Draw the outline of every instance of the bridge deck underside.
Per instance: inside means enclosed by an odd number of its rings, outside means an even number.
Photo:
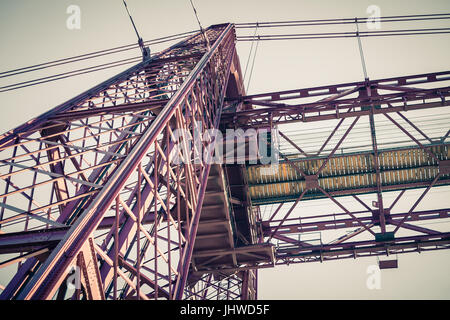
[[[302,199],[317,199],[326,197],[318,188],[314,188],[314,183],[333,196],[338,196],[377,192],[375,161],[373,153],[367,152],[364,153],[335,155],[328,162],[316,179],[312,179],[312,185],[307,186],[307,181],[292,165],[298,166],[306,175],[313,176],[327,159],[324,158],[300,158],[294,155],[288,157],[291,163],[280,160],[279,165],[255,165],[247,167],[249,190],[253,205],[263,205],[296,200],[307,187],[308,189]],[[427,146],[425,150],[417,147],[379,150],[378,161],[380,168],[382,190],[387,191],[424,187],[429,185],[436,177],[450,158],[450,149],[448,145],[441,145],[437,146]],[[450,174],[442,172],[435,185],[450,185]],[[441,168],[435,159],[428,155],[428,151],[436,155],[440,162]]]

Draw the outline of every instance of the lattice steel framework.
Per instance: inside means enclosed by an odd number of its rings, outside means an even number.
[[[449,194],[450,174],[450,159],[448,113],[450,90],[450,71],[433,73],[260,94],[229,99],[222,116],[222,125],[248,128],[269,127],[276,131],[286,147],[279,152],[280,163],[276,166],[256,164],[247,167],[249,193],[254,205],[272,205],[270,214],[261,221],[265,242],[276,244],[276,264],[300,263],[373,256],[387,256],[402,253],[444,249],[450,249],[450,235],[448,227],[432,229],[421,226],[420,222],[434,220],[438,223],[448,222],[450,209],[442,204]],[[409,117],[414,114],[443,119],[433,132],[421,129],[422,123]],[[426,204],[427,195],[438,186],[442,187],[443,196],[428,209],[418,207]],[[321,198],[320,210],[310,213],[311,209],[300,205]],[[320,139],[308,132],[317,130],[314,124],[319,128],[324,124],[328,126]],[[303,130],[299,127],[287,134],[286,124],[299,123],[308,128]],[[419,196],[407,194],[409,189],[419,191]],[[306,239],[311,234],[317,234],[317,239]],[[393,138],[392,133],[401,136],[401,140]],[[365,141],[362,146],[352,140]],[[322,236],[332,233],[324,242]],[[445,83],[437,88],[434,83]],[[403,201],[403,207],[399,208],[398,203]],[[387,193],[391,199],[387,202]]]
[[[0,285],[5,284],[0,299],[257,299],[257,269],[276,265],[450,248],[450,233],[425,228],[413,222],[449,218],[450,208],[416,210],[431,188],[450,184],[450,152],[448,146],[450,130],[432,139],[406,116],[410,110],[441,110],[449,105],[450,87],[429,88],[436,82],[450,80],[450,72],[427,74],[246,96],[243,87],[235,46],[236,36],[232,23],[213,26],[188,38],[0,137],[0,199],[0,252],[2,256]],[[227,221],[204,221],[200,220],[210,174],[215,138],[208,129],[264,128],[275,134],[275,127],[295,122],[306,124],[332,121],[334,128],[328,131],[325,141],[307,150],[282,128],[279,137],[296,152],[281,152],[278,169],[261,173],[262,164],[225,165],[230,183],[212,194],[227,194],[230,210],[248,214],[247,222],[230,213]],[[193,253],[200,223],[227,224],[230,249]],[[381,149],[374,120],[384,117],[411,141],[403,148]],[[370,148],[353,153],[339,152],[356,127],[364,121]],[[309,199],[327,199],[341,211],[317,215],[306,215],[297,206]],[[406,212],[394,212],[395,205],[410,188],[421,188],[421,193]],[[345,231],[334,241],[318,244],[300,237],[310,232]],[[233,242],[231,238],[243,230],[235,226],[250,224],[249,237]],[[364,209],[348,209],[340,199],[348,195]],[[268,217],[261,218],[260,207],[269,204],[278,204]],[[207,133],[201,145],[189,145],[197,131]],[[397,192],[394,201],[387,206],[384,196],[389,191]],[[376,198],[372,206],[362,198],[364,194],[374,194]],[[398,237],[398,230],[410,230],[416,234]],[[203,244],[218,235],[203,234]],[[201,271],[197,269],[195,258],[203,259]],[[80,279],[74,290],[70,288],[73,279]],[[369,235],[367,239],[354,241],[361,234]],[[220,264],[228,255],[232,264]],[[181,159],[183,164],[174,164],[173,158]]]
[[[0,137],[3,188],[0,217],[3,253],[16,253],[2,267],[21,261],[18,269],[1,294],[1,299],[36,299],[67,298],[67,282],[76,270],[81,274],[81,284],[70,297],[94,299],[117,298],[157,298],[176,299],[212,295],[221,298],[224,285],[233,297],[240,296],[243,278],[232,275],[224,279],[203,278],[197,286],[209,288],[198,293],[186,283],[210,165],[206,163],[207,156],[194,162],[195,152],[183,153],[173,147],[176,141],[183,146],[191,137],[172,138],[176,129],[185,129],[185,135],[218,127],[231,64],[235,53],[235,37],[233,25],[225,24],[210,27],[202,34],[196,34],[31,121]],[[173,165],[170,159],[178,155],[185,165]],[[186,217],[182,222],[180,214]]]

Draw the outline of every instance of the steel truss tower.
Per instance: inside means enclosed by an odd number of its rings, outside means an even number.
[[[418,212],[414,210],[433,186],[450,184],[449,131],[438,139],[431,139],[403,114],[409,111],[448,107],[449,87],[429,89],[416,86],[450,79],[450,72],[246,96],[235,46],[236,38],[233,24],[214,25],[180,42],[0,137],[0,180],[2,191],[0,205],[0,271],[1,299],[257,299],[257,269],[288,263],[318,261],[434,249],[449,249],[450,234],[414,225],[414,221],[449,218],[450,209],[444,208]],[[217,141],[212,129],[246,128],[267,129],[273,138],[278,123],[336,121],[324,144],[306,152],[283,132],[278,132],[297,152],[288,154],[281,152],[278,170],[262,175],[260,162],[252,163],[247,154],[244,163],[226,165],[210,164]],[[394,149],[379,149],[374,119],[383,115],[412,141],[413,146]],[[343,213],[323,215],[319,218],[290,219],[300,201],[329,198]],[[371,149],[355,154],[338,152],[347,136],[363,118],[367,119]],[[318,244],[296,237],[314,231],[341,230],[347,228],[356,229],[331,243]],[[393,207],[410,187],[424,191],[407,212],[394,213]],[[337,198],[342,196],[352,196],[365,210],[350,211]],[[261,205],[280,203],[268,220],[261,216]],[[376,207],[371,207],[357,195],[369,193],[377,195]],[[388,206],[383,201],[383,193],[398,192],[395,201]],[[327,154],[327,147],[344,127],[343,121],[351,122]],[[400,228],[422,233],[404,237],[395,236]],[[370,240],[350,242],[352,238],[365,232],[373,236]],[[418,132],[412,133],[394,118],[395,113]],[[198,132],[204,133],[201,143],[190,144]],[[294,202],[280,218],[283,203]],[[290,99],[302,100],[290,106],[284,102]],[[386,166],[385,161],[395,158],[397,162]]]

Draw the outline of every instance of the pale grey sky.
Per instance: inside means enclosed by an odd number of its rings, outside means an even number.
[[[0,72],[15,68],[136,42],[136,38],[121,0],[38,0],[0,0]],[[376,263],[376,258],[293,265],[259,271],[259,299],[450,299],[450,278],[448,272],[450,252],[442,251],[432,253],[399,255],[399,269],[382,271],[382,290],[368,290],[365,283],[367,278],[366,267]],[[328,40],[277,41],[262,42],[259,46],[249,92],[254,93],[357,81],[363,78],[356,38]],[[380,7],[382,16],[438,13],[450,13],[450,2],[445,0],[415,1],[408,0],[340,1],[292,1],[194,0],[203,27],[218,23],[364,17],[368,6],[374,4]],[[371,38],[362,40],[369,76],[373,79],[404,75],[450,70],[449,54],[450,46],[450,35],[433,35],[429,36]],[[124,69],[120,67],[99,72],[0,94],[0,131],[5,132],[61,103]],[[198,28],[189,0],[127,0],[128,6],[144,41]],[[66,9],[71,3],[81,7],[81,30],[69,30],[66,26]],[[48,70],[9,79],[0,79],[0,86],[48,75]],[[238,43],[238,52],[244,70],[250,43]],[[448,23],[404,24],[401,27],[449,27]],[[105,62],[100,59],[78,64],[77,68]],[[117,59],[141,54],[136,50],[113,58]],[[73,66],[55,69],[59,72],[70,70]],[[436,197],[444,197],[447,188]],[[331,28],[325,28],[320,31],[336,31]],[[153,47],[152,52],[163,48]]]

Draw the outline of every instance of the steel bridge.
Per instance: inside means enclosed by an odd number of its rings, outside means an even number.
[[[36,118],[0,136],[0,208],[0,271],[1,299],[257,299],[257,270],[287,264],[398,254],[450,248],[450,232],[423,227],[422,220],[448,221],[450,209],[445,200],[450,182],[449,71],[253,95],[246,95],[236,45],[234,24],[219,24],[192,35]],[[443,199],[426,208],[422,205],[436,189]],[[231,145],[220,163],[212,161],[216,150]],[[240,140],[246,151],[235,158]],[[229,140],[225,132],[242,130]],[[227,137],[221,145],[216,132]],[[194,139],[198,131],[203,134],[200,141]],[[250,146],[258,146],[253,154]]]

